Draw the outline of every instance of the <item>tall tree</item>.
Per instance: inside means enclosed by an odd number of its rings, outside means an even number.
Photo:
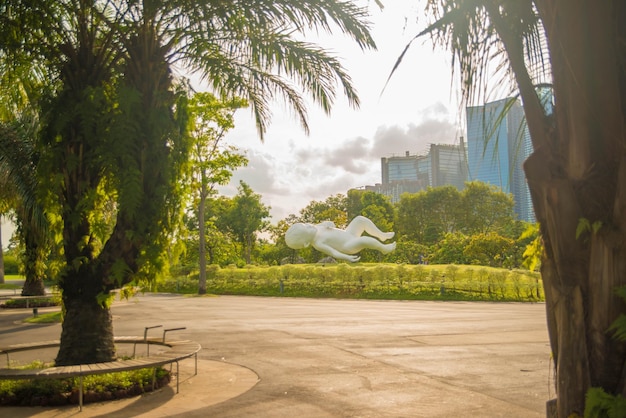
[[[513,196],[505,193],[495,186],[480,182],[474,181],[466,183],[466,186],[460,194],[461,198],[459,207],[462,220],[459,224],[464,232],[468,235],[493,232],[501,234],[510,229],[514,222],[514,203]]]
[[[267,226],[266,220],[269,216],[269,207],[265,206],[261,201],[261,196],[255,193],[245,182],[241,181],[238,194],[234,197],[231,208],[225,215],[221,221],[222,225],[233,234],[236,239],[242,246],[242,256],[247,264],[251,264],[251,257],[252,251],[257,239],[257,233],[263,231]]]
[[[36,174],[37,160],[35,149],[35,131],[38,124],[23,114],[20,118],[14,117],[11,122],[0,122],[0,184],[2,188],[3,209],[0,213],[5,213],[11,206],[15,221],[17,235],[22,245],[21,260],[24,270],[25,281],[22,290],[22,296],[32,296],[43,295],[45,291],[43,279],[44,275],[44,263],[48,250],[47,242],[48,238],[48,224],[38,192],[38,182]]]
[[[44,260],[48,252],[48,224],[38,188],[37,167],[36,136],[40,126],[36,110],[37,105],[45,88],[43,80],[47,71],[35,63],[14,56],[11,60],[0,60],[0,180],[5,207],[0,209],[1,214],[12,208],[13,220],[17,227],[17,235],[22,249],[20,256],[24,271],[25,280],[22,290],[22,296],[44,295],[45,291],[43,280],[44,272]]]
[[[586,395],[590,388],[598,388],[610,395],[626,396],[626,343],[607,330],[626,310],[625,302],[614,291],[626,285],[626,172],[626,26],[626,2],[619,0],[594,1],[588,0],[440,0],[427,2],[434,23],[424,30],[452,50],[455,64],[459,65],[466,99],[472,101],[490,86],[487,81],[494,58],[501,57],[505,68],[514,81],[521,97],[534,149],[524,166],[544,246],[541,270],[545,288],[548,327],[556,371],[556,412],[560,418],[580,416],[585,412]],[[551,78],[554,106],[545,106],[539,85],[542,68]]]
[[[458,231],[462,223],[461,194],[454,186],[442,186],[440,187],[432,188],[413,194],[403,194],[398,205],[397,228],[400,235],[422,244],[432,245],[442,239],[445,234]]]
[[[240,166],[247,164],[246,158],[233,147],[226,147],[221,143],[226,133],[234,127],[234,112],[247,104],[242,99],[234,99],[226,101],[220,101],[213,95],[209,93],[195,93],[191,101],[189,110],[190,116],[190,134],[192,141],[192,148],[191,152],[193,179],[192,190],[197,199],[199,246],[199,283],[198,294],[206,294],[206,254],[207,250],[206,239],[206,219],[205,219],[207,199],[216,192],[216,186],[227,184],[231,177],[233,170]]]
[[[199,74],[219,97],[241,97],[249,100],[261,138],[271,120],[270,103],[280,97],[294,110],[305,130],[308,126],[304,95],[309,95],[327,112],[336,98],[336,85],[340,85],[351,105],[360,103],[349,77],[337,58],[315,45],[300,40],[311,30],[329,31],[337,28],[362,48],[375,47],[366,22],[366,11],[349,1],[333,0],[236,0],[225,2],[210,0],[191,2],[183,0],[51,0],[47,1],[9,0],[0,3],[0,60],[8,62],[37,62],[48,67],[51,90],[40,111],[44,125],[38,147],[42,159],[39,168],[49,181],[44,187],[56,195],[58,209],[63,221],[63,243],[66,265],[59,283],[66,312],[56,362],[60,365],[107,361],[115,358],[112,321],[109,305],[112,290],[139,278],[152,278],[161,267],[161,255],[168,243],[168,232],[179,218],[183,195],[179,181],[184,172],[190,146],[186,132],[187,95],[176,84],[173,73],[174,64]]]

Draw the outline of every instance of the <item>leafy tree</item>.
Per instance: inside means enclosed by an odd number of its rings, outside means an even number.
[[[469,235],[493,232],[501,233],[502,231],[509,230],[514,221],[514,201],[512,195],[504,193],[495,186],[482,182],[474,181],[472,182],[467,182],[465,187],[461,193],[461,207],[464,218],[462,222],[462,230]]]
[[[224,227],[231,232],[236,239],[242,246],[242,256],[247,264],[251,264],[251,254],[256,242],[256,233],[266,229],[268,222],[264,220],[269,217],[269,207],[265,206],[261,201],[261,196],[255,193],[245,182],[241,181],[238,194],[232,199],[232,207],[225,213],[221,222]]]
[[[43,79],[46,73],[45,69],[29,61],[14,60],[10,62],[0,59],[0,169],[1,199],[5,202],[0,209],[0,214],[11,212],[17,227],[17,234],[22,241],[21,262],[24,267],[25,282],[22,291],[23,296],[43,295],[45,291],[43,282],[44,270],[44,260],[48,252],[47,243],[48,224],[37,188],[38,183],[36,175],[37,155],[35,148],[37,131],[40,127],[35,108],[40,99]]]
[[[446,233],[441,240],[437,244],[432,247],[433,251],[429,261],[434,264],[470,264],[471,260],[467,256],[465,250],[472,238],[460,232]]]
[[[447,233],[452,233],[458,231],[462,220],[461,193],[453,186],[443,186],[435,188],[431,188],[414,194],[403,194],[398,205],[398,230],[400,234],[423,244],[431,245],[437,242]]]
[[[404,193],[401,197],[397,205],[397,211],[396,228],[399,236],[405,239],[423,244],[427,242],[426,237],[426,229],[428,225],[428,214],[424,203],[425,197],[425,193]]]
[[[234,111],[246,105],[246,101],[239,99],[234,99],[226,101],[220,101],[213,95],[209,93],[196,93],[191,100],[189,108],[190,118],[190,134],[193,143],[191,152],[193,176],[192,189],[197,199],[199,246],[199,283],[198,294],[206,294],[206,221],[205,216],[207,200],[215,191],[216,185],[226,185],[231,178],[233,170],[240,166],[247,164],[247,160],[233,147],[223,147],[221,143],[227,131],[234,127]]]
[[[614,290],[626,286],[626,247],[622,244],[626,239],[626,155],[625,151],[626,86],[626,3],[620,0],[593,1],[541,0],[440,0],[428,2],[428,11],[435,21],[421,33],[433,33],[433,38],[452,50],[455,64],[459,65],[464,95],[469,102],[478,101],[482,92],[491,87],[487,82],[494,59],[501,58],[500,67],[513,79],[521,97],[532,142],[533,150],[524,167],[544,245],[541,271],[545,287],[548,329],[556,370],[556,392],[555,413],[562,418],[582,415],[586,408],[594,410],[593,402],[585,406],[587,390],[595,386],[611,396],[626,395],[626,342],[616,339],[607,329],[626,310],[626,306]],[[543,75],[551,85],[553,103],[547,107],[541,82]],[[596,226],[576,232],[580,222]]]
[[[267,0],[219,2],[170,0],[134,1],[88,1],[64,0],[44,1],[8,0],[0,3],[0,62],[5,63],[34,62],[47,67],[48,88],[40,110],[43,126],[37,149],[42,156],[38,168],[47,182],[41,186],[57,198],[56,204],[63,223],[63,248],[66,264],[59,283],[66,312],[56,362],[61,365],[108,361],[115,357],[110,301],[113,290],[135,279],[153,279],[163,267],[163,254],[179,217],[184,193],[180,180],[186,168],[190,144],[187,135],[187,94],[173,76],[174,63],[199,74],[219,97],[243,97],[249,101],[262,138],[272,115],[268,107],[275,97],[283,98],[296,113],[304,129],[308,130],[304,93],[329,112],[336,95],[335,84],[340,84],[351,105],[359,104],[352,82],[337,59],[319,47],[299,40],[309,30],[329,31],[337,27],[362,48],[375,47],[365,20],[365,11],[352,3],[338,0]]]
[[[14,218],[17,228],[16,232],[22,243],[21,260],[24,270],[25,281],[22,291],[22,296],[30,296],[43,295],[45,291],[43,280],[45,267],[44,260],[48,252],[48,224],[37,190],[37,179],[35,175],[37,162],[34,146],[34,131],[38,125],[24,114],[21,118],[15,118],[10,122],[0,122],[0,183],[2,187],[3,209],[0,213],[6,213],[11,205],[13,209]]]
[[[503,237],[496,233],[491,232],[484,234],[477,234],[472,236],[463,251],[463,255],[469,260],[471,264],[483,265],[497,267],[503,267],[509,257],[514,244],[513,240]]]
[[[377,227],[383,231],[393,231],[394,227],[395,210],[388,197],[378,193],[366,191],[361,194],[361,205],[362,207],[360,213],[354,216],[361,215],[371,219]],[[352,217],[348,219],[355,219]]]
[[[328,197],[324,202],[316,201],[312,201],[304,208],[300,212],[296,222],[300,222],[316,224],[325,221],[331,221],[339,228],[345,228],[347,225],[347,215],[346,210],[347,200],[345,195],[339,194]]]
[[[350,221],[360,215],[370,218],[378,228],[384,231],[393,231],[395,215],[395,210],[388,197],[381,194],[370,191],[352,189],[348,191],[347,206],[347,216]]]

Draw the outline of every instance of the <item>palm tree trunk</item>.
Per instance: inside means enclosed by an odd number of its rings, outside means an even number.
[[[612,2],[542,0],[536,2],[546,28],[554,80],[555,108],[551,130],[533,137],[534,152],[524,164],[537,218],[541,226],[545,255],[541,270],[545,288],[548,330],[556,369],[556,412],[558,417],[582,416],[585,409],[585,396],[590,387],[600,387],[608,393],[626,395],[626,344],[615,339],[606,329],[626,310],[626,305],[615,294],[615,289],[626,285],[626,185],[626,152],[622,149],[626,140],[624,122],[624,74],[619,72],[619,56],[612,16],[615,12]],[[540,132],[548,117],[538,120],[527,113],[527,122]],[[595,228],[579,229],[582,221]]]
[[[37,239],[40,235],[35,229],[25,229],[21,235],[25,246],[25,252],[22,258],[24,263],[24,272],[25,280],[21,294],[23,296],[41,296],[45,294],[45,288],[43,279],[44,271],[44,252],[40,243],[44,239]]]
[[[45,295],[45,287],[43,279],[41,277],[37,278],[29,278],[27,277],[22,288],[21,296],[41,296]]]
[[[65,312],[61,337],[61,345],[55,361],[57,365],[70,365],[111,361],[115,358],[115,351],[111,310],[103,303],[99,303],[93,291],[91,296],[80,297],[63,295],[63,300]]]

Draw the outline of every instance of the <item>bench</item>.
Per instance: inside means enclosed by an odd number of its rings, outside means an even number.
[[[0,354],[5,354],[7,359],[7,368],[0,368],[0,380],[40,379],[44,378],[57,379],[75,377],[79,377],[79,407],[82,412],[83,400],[83,376],[120,372],[148,368],[153,368],[153,377],[152,384],[154,389],[156,374],[156,368],[169,364],[176,363],[176,374],[177,378],[176,393],[179,393],[179,361],[192,357],[196,358],[194,376],[197,375],[197,354],[202,347],[199,343],[187,340],[179,340],[165,341],[165,335],[167,331],[179,330],[183,328],[165,330],[162,339],[151,338],[134,336],[123,336],[114,338],[115,344],[134,344],[133,357],[137,343],[147,345],[148,349],[148,356],[126,360],[120,360],[108,362],[65,366],[57,366],[44,369],[21,369],[9,368],[9,353],[55,347],[61,345],[59,340],[12,345],[0,349]],[[162,351],[155,355],[150,356],[148,348],[152,345],[166,348]]]

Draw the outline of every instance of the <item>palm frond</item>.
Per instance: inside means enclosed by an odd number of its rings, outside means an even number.
[[[132,26],[140,21],[152,24],[169,63],[179,63],[188,69],[201,75],[218,94],[230,96],[235,95],[249,99],[255,115],[261,139],[271,118],[268,101],[279,96],[294,110],[304,129],[308,131],[307,117],[303,96],[308,94],[325,112],[329,112],[336,98],[338,84],[352,106],[359,107],[358,96],[350,78],[338,60],[320,47],[301,40],[313,31],[333,32],[337,29],[350,38],[361,48],[375,48],[375,43],[370,34],[367,19],[367,9],[358,7],[352,1],[324,0],[310,0],[295,2],[288,0],[258,0],[253,2],[241,0],[226,2],[207,1],[191,2],[175,1],[157,2],[163,6],[146,10],[141,2],[130,2],[128,8],[118,10],[118,20],[133,19]]]

